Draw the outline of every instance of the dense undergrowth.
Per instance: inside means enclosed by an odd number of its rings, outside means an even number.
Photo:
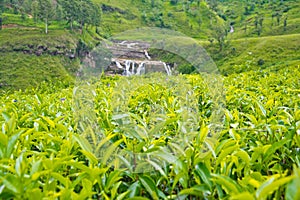
[[[104,157],[100,158],[92,147],[94,140],[90,143],[81,131],[83,127],[75,120],[73,88],[64,88],[58,84],[43,83],[36,89],[5,94],[0,97],[0,122],[1,126],[0,139],[0,199],[7,199],[126,199],[275,199],[300,199],[300,167],[299,153],[300,139],[300,70],[299,66],[285,68],[278,70],[270,68],[262,71],[234,74],[224,78],[224,92],[226,96],[223,108],[222,126],[217,130],[218,136],[212,145],[209,139],[211,133],[210,119],[214,103],[200,75],[173,76],[172,80],[185,80],[197,101],[197,118],[199,123],[190,129],[184,127],[181,103],[184,93],[178,92],[183,85],[168,87],[154,80],[162,80],[156,75],[145,77],[104,77],[94,85],[94,110],[98,128],[110,140],[110,147],[102,150]],[[132,162],[127,167],[107,164],[108,157],[114,157],[113,153],[116,146],[129,151],[149,152],[158,150],[167,144],[174,147],[176,135],[188,135],[192,129],[199,136],[188,141],[186,148],[179,148],[176,161],[169,163],[165,160],[148,162],[156,170],[143,173],[134,173]],[[128,91],[127,116],[131,116],[132,126],[124,128],[122,119],[125,115],[116,115],[116,93],[125,81],[136,84],[137,88]],[[154,105],[165,110],[167,124],[150,123],[156,120],[157,115],[151,115]],[[148,83],[141,80],[151,78],[155,83]],[[140,83],[142,88],[137,87]],[[88,100],[86,105],[90,105]]]

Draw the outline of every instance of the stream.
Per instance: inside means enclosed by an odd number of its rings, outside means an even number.
[[[119,74],[124,76],[141,75],[148,73],[155,72],[160,72],[165,73],[168,75],[172,75],[172,70],[170,66],[166,63],[162,61],[154,59],[148,52],[150,47],[148,43],[137,41],[115,41],[111,44],[106,47],[112,52],[112,57],[110,65],[105,69],[105,73],[109,75]]]

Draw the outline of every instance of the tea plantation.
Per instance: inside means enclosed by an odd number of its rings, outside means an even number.
[[[300,66],[295,67],[271,68],[255,72],[251,71],[223,77],[223,99],[216,101],[201,75],[180,75],[167,78],[156,74],[138,77],[101,77],[89,86],[90,96],[86,93],[83,100],[75,96],[79,85],[67,86],[61,83],[43,83],[36,89],[3,94],[0,98],[0,199],[154,199],[284,199],[295,200],[300,199],[300,78]],[[187,117],[182,111],[186,101],[195,106]],[[219,110],[220,119],[217,127],[212,126],[215,107]],[[193,135],[182,145],[178,145],[176,138]],[[192,103],[186,98],[186,93],[179,88],[190,88]],[[173,154],[163,155],[163,147],[171,147]],[[133,88],[122,94],[124,83],[130,84]],[[149,170],[136,170],[142,161]],[[159,81],[163,78],[170,79],[173,84],[165,84]],[[147,158],[139,160],[139,153],[143,153]],[[155,159],[155,152],[160,152],[160,159]],[[129,152],[135,152],[133,160]],[[119,114],[117,109],[121,109],[124,114]],[[169,156],[177,159],[168,161]],[[78,102],[83,104],[78,109]],[[222,105],[216,107],[217,101]],[[117,156],[115,152],[123,152]],[[122,102],[117,99],[124,97]],[[102,134],[102,139],[97,134]]]

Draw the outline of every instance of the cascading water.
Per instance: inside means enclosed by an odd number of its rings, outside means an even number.
[[[140,75],[145,73],[145,68],[144,64],[146,63],[142,62],[137,69],[136,75]]]
[[[151,60],[151,58],[148,53],[147,50],[144,50],[145,55],[148,60]]]
[[[132,62],[132,74],[135,74],[135,64],[136,63]]]
[[[119,63],[121,62],[115,61],[116,62],[116,66],[121,69],[123,69],[123,66]]]
[[[164,62],[162,62],[164,66],[165,70],[168,75],[171,75],[171,70],[169,65],[168,65]],[[161,62],[161,61],[160,60],[160,62]]]
[[[125,76],[137,75],[141,75],[146,73],[155,72],[164,72],[168,75],[171,75],[171,70],[170,66],[163,62],[150,57],[150,56],[147,50],[151,47],[146,43],[141,43],[130,41],[120,41],[111,47],[113,53],[115,57],[112,58],[112,62],[106,72],[113,74],[121,74]]]
[[[131,73],[130,70],[131,63],[134,63],[132,61],[128,60],[126,60],[125,63],[125,70],[126,76],[130,76],[131,75],[135,73]]]
[[[159,71],[160,72],[165,72],[168,76],[172,75],[172,71],[170,67],[167,63],[160,61],[148,61],[134,60],[130,60],[120,59],[117,61],[116,59],[115,61],[117,68],[123,69],[124,70],[122,74],[123,75],[127,76],[136,75],[141,75],[146,73]],[[138,66],[137,68],[135,67]]]

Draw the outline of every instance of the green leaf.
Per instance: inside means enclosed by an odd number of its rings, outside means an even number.
[[[149,199],[144,197],[136,196],[137,197],[133,197],[126,199],[129,200],[149,200]]]
[[[298,178],[299,179],[295,179],[288,184],[286,190],[286,200],[299,200],[300,198],[300,179]]]
[[[82,149],[88,152],[91,152],[92,154],[93,150],[93,149],[91,145],[87,140],[86,138],[81,136],[81,135],[74,134],[73,136],[75,140],[80,146]]]
[[[133,185],[132,183],[128,189],[128,191],[130,191],[129,197],[134,197],[138,195],[136,194],[139,194],[140,189],[141,185],[140,187],[140,183],[141,182],[137,181],[133,183]]]
[[[257,199],[260,200],[266,199],[268,196],[278,189],[278,187],[279,187],[289,182],[294,178],[293,176],[285,177],[275,181],[275,176],[273,176],[267,180],[263,183],[262,184],[257,190],[255,194]]]
[[[250,159],[251,161],[250,157],[247,152],[241,149],[239,150],[234,154],[240,158],[248,165],[250,164]]]
[[[102,159],[102,163],[105,163],[106,164],[108,160],[112,155],[114,151],[118,148],[119,148],[119,146],[123,141],[123,139],[121,139],[117,141],[112,144],[105,150],[105,154]]]
[[[51,128],[55,128],[55,124],[50,118],[43,116],[40,117],[45,120],[50,126]]]
[[[60,173],[52,172],[50,175],[55,179],[57,180],[67,188],[71,185],[71,184],[70,180],[66,177],[63,177]]]
[[[19,179],[15,176],[11,174],[7,174],[6,176],[2,177],[0,175],[0,178],[7,189],[8,189],[16,194],[21,194],[22,190],[22,187],[20,179]]]
[[[118,196],[118,189],[122,183],[122,181],[120,181],[118,182],[113,184],[113,186],[110,191],[111,191],[111,198],[114,199]]]
[[[126,196],[131,192],[129,190],[120,194],[116,197],[116,200],[121,200],[125,198],[126,198]]]
[[[179,195],[189,195],[201,197],[206,196],[211,194],[210,189],[206,186],[208,185],[197,185],[195,186],[191,187],[193,188],[184,189],[180,191]]]
[[[121,171],[116,170],[116,171],[111,172],[108,177],[105,185],[105,189],[108,191],[110,190],[113,185],[119,181],[122,177],[120,174],[123,172]]]
[[[154,169],[159,171],[162,176],[167,179],[168,177],[167,176],[160,165],[155,162],[150,160],[151,159],[147,159],[147,162],[151,164],[154,168]]]
[[[81,150],[79,151],[83,153],[82,154],[86,156],[91,163],[95,165],[98,163],[98,159],[96,157],[92,152],[89,152],[85,150]]]
[[[222,186],[226,192],[226,193],[231,195],[240,193],[242,191],[241,188],[235,181],[228,177],[223,175],[216,174],[212,174],[212,177],[214,177],[214,181],[218,184]]]
[[[28,191],[26,191],[27,197],[29,199],[43,199],[43,194],[40,188],[34,188]]]
[[[264,157],[263,162],[265,163],[269,161],[271,158],[272,160],[272,155],[279,149],[283,147],[286,143],[290,142],[290,140],[286,139],[284,139],[278,142],[276,142],[269,148],[268,149],[264,155]]]
[[[12,153],[15,148],[15,146],[19,137],[20,136],[22,132],[20,132],[10,137],[8,142],[6,154],[6,158],[9,158],[10,157]]]
[[[265,117],[266,117],[266,111],[264,107],[261,103],[262,102],[257,101],[259,100],[254,100],[254,101],[257,105],[259,109],[259,111],[260,111],[262,116]]]
[[[40,95],[39,94],[35,94],[34,96],[37,101],[38,104],[41,104],[42,103],[42,99]]]
[[[16,174],[20,177],[22,176],[26,167],[26,160],[27,159],[23,160],[23,153],[21,153],[19,157],[16,159],[15,168]]]
[[[207,168],[204,163],[198,163],[195,168],[195,172],[201,179],[209,188],[210,189],[211,189],[213,185],[211,179],[210,181],[211,177],[210,171]]]
[[[152,195],[151,196],[154,200],[158,200],[159,199],[158,196],[159,196],[158,193],[156,186],[154,182],[151,177],[147,176],[140,176],[139,179],[141,183],[144,187],[148,193],[148,194]]]
[[[199,137],[197,139],[197,144],[203,144],[204,140],[206,139],[209,132],[209,129],[204,123],[203,121],[200,131],[200,134],[198,135]]]
[[[233,145],[235,146],[226,147],[228,148],[223,149],[217,158],[216,165],[217,166],[229,155],[233,153],[234,151],[238,149],[238,145]]]
[[[230,200],[255,200],[254,196],[250,193],[248,192],[243,192],[243,193],[236,195],[230,197]]]
[[[0,158],[6,157],[6,152],[8,141],[8,136],[4,134],[0,133]]]
[[[1,113],[6,122],[8,122],[9,121],[11,117],[8,113],[4,112]]]

